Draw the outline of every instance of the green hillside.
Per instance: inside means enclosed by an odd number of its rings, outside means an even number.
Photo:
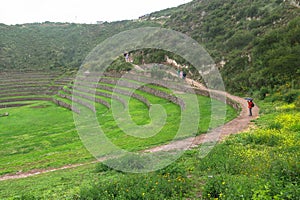
[[[300,73],[299,69],[300,53],[300,16],[300,9],[292,1],[274,0],[267,1],[257,0],[225,0],[221,1],[217,0],[198,0],[174,9],[169,9],[159,12],[154,13],[143,20],[153,20],[162,23],[164,27],[170,28],[184,33],[192,37],[205,47],[215,60],[221,71],[228,90],[238,92],[251,92],[254,90],[269,90],[278,89],[280,85],[288,84],[299,88]],[[221,65],[221,61],[225,61],[226,65]]]
[[[160,26],[182,32],[190,36],[204,46],[214,59],[221,70],[227,89],[232,92],[251,93],[258,90],[263,94],[273,91],[283,85],[289,84],[289,88],[299,88],[299,68],[300,16],[300,10],[294,1],[272,0],[268,1],[258,0],[222,0],[196,0],[182,6],[153,13],[134,21],[123,21],[98,25],[53,23],[47,22],[40,24],[28,24],[12,26],[0,25],[0,70],[39,69],[55,69],[68,68],[77,69],[87,54],[98,44],[105,39],[117,33],[130,29],[147,26]]]
[[[49,22],[32,24],[27,24],[11,26],[0,24],[0,70],[45,70],[78,69],[88,53],[102,41],[113,35],[126,30],[146,26],[153,26],[153,22],[144,22],[120,21],[122,22],[106,23],[99,25],[76,24],[60,23],[53,23]]]

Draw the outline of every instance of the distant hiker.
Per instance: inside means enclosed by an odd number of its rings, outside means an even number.
[[[183,71],[180,71],[180,78],[183,78]]]
[[[129,53],[124,53],[125,61],[128,62],[129,62]]]
[[[179,78],[180,76],[180,70],[178,68],[177,74]]]
[[[248,101],[249,115],[250,116],[252,116],[252,109],[254,106],[254,104],[252,100],[248,100],[247,103]]]
[[[181,78],[186,79],[187,74],[185,73],[187,72],[183,72],[183,77]]]

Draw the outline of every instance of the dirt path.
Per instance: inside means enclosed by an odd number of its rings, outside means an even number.
[[[187,149],[192,148],[200,144],[208,142],[217,142],[223,139],[227,136],[232,134],[236,134],[246,130],[250,127],[251,121],[252,120],[257,118],[259,113],[259,109],[256,105],[253,109],[253,117],[248,116],[248,109],[246,100],[240,97],[234,96],[227,93],[224,93],[227,97],[239,103],[242,109],[239,116],[233,120],[218,128],[212,130],[206,134],[199,135],[199,136],[169,143],[169,144],[159,146],[149,149],[148,149],[143,152],[148,152],[169,151],[174,150]],[[14,174],[7,174],[3,176],[0,176],[0,181],[24,178],[46,173],[67,169],[69,169],[94,163],[99,162],[100,161],[94,161],[89,163],[69,165],[58,168],[33,170],[26,172],[21,172]],[[204,86],[190,79],[186,79],[187,82],[192,85],[203,90],[208,90]],[[105,160],[105,158],[102,159]]]
[[[52,172],[65,169],[69,169],[74,168],[85,165],[90,164],[92,163],[87,163],[85,164],[77,164],[64,166],[59,168],[47,169],[41,169],[33,170],[26,172],[19,172],[15,174],[7,174],[3,176],[0,176],[0,181],[3,181],[13,179],[18,179],[25,178],[38,175],[40,174]]]
[[[183,140],[177,141],[164,145],[159,146],[146,150],[146,152],[150,152],[167,151],[176,150],[189,149],[197,146],[204,143],[210,142],[214,143],[219,141],[232,134],[236,134],[245,131],[250,128],[251,120],[256,119],[259,115],[259,109],[256,105],[252,110],[252,116],[249,116],[249,113],[247,101],[243,98],[239,97],[223,92],[220,92],[226,96],[226,97],[239,103],[241,108],[241,111],[239,116],[233,120],[229,122],[218,128],[212,130],[205,134],[200,135],[196,137],[188,138]],[[189,84],[194,86],[202,90],[208,90],[203,85],[190,79],[185,79]]]

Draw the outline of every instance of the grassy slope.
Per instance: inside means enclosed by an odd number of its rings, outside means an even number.
[[[42,102],[31,105],[17,108],[2,109],[1,112],[9,112],[11,116],[0,118],[0,123],[4,125],[0,131],[0,153],[1,157],[0,168],[0,174],[13,173],[20,171],[27,171],[33,169],[49,168],[63,166],[68,164],[84,162],[94,159],[81,143],[74,125],[72,113],[66,109],[58,107],[52,103],[46,102]],[[136,151],[164,143],[172,139],[177,131],[180,118],[180,110],[178,106],[171,104],[165,100],[148,94],[144,94],[152,103],[163,105],[168,115],[167,122],[160,133],[148,139],[141,139],[126,135],[119,129],[115,121],[111,112],[105,112],[106,109],[103,105],[98,104],[97,109],[99,114],[98,118],[106,135],[117,145],[124,149]],[[138,124],[147,124],[149,120],[147,107],[142,103],[134,99],[130,99],[130,113],[134,121]],[[208,98],[199,96],[201,119],[199,133],[205,132],[209,126],[210,120],[210,99]],[[233,108],[228,107],[228,121],[237,115]],[[105,113],[105,116],[101,115]]]
[[[300,194],[299,184],[300,182],[300,170],[299,166],[300,160],[299,142],[300,120],[299,110],[293,105],[282,104],[281,102],[274,103],[266,102],[260,102],[262,115],[259,119],[255,121],[258,129],[245,133],[231,137],[219,145],[206,157],[202,159],[192,161],[196,165],[194,173],[195,182],[201,189],[201,193],[205,199],[217,198],[222,199],[233,199],[237,198],[254,199],[298,199]],[[194,152],[196,156],[198,152]]]
[[[186,197],[209,199],[233,199],[243,197],[247,199],[253,198],[260,199],[298,199],[300,192],[298,186],[300,173],[299,169],[300,155],[299,132],[300,116],[298,110],[291,106],[283,106],[278,103],[276,107],[273,103],[259,102],[262,109],[263,115],[255,122],[259,129],[239,135],[232,136],[227,140],[216,146],[206,157],[202,158],[200,147],[186,152],[184,156],[163,171],[146,174],[125,174],[107,170],[94,164],[38,176],[19,180],[10,180],[2,182],[0,188],[2,198],[13,196],[21,196],[25,194],[31,198],[36,195],[44,199],[54,198],[59,199],[75,199],[80,195],[92,194],[93,188],[98,188],[94,183],[98,183],[102,186],[97,191],[108,191],[120,196],[127,187],[126,195],[148,196],[149,199],[159,198],[159,193],[164,194],[166,187],[174,191],[173,199],[176,199],[176,187],[181,188]],[[150,183],[157,181],[155,192],[149,189],[144,183]],[[176,177],[169,176],[168,173],[175,174]]]

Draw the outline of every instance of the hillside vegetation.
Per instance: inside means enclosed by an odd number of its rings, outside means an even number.
[[[137,21],[125,21],[110,23],[105,23],[101,25],[66,24],[45,22],[41,24],[28,24],[12,26],[0,25],[0,70],[42,69],[54,69],[69,68],[78,69],[85,57],[95,46],[108,37],[125,30],[147,26],[159,26],[172,29],[187,34],[204,46],[215,60],[221,71],[228,90],[233,92],[250,93],[260,91],[262,95],[277,90],[280,86],[288,84],[290,88],[299,88],[300,73],[299,69],[300,37],[300,26],[299,8],[296,1],[272,0],[268,1],[258,0],[222,0],[196,0],[187,4],[174,8],[161,11],[144,16]]]
[[[11,26],[0,24],[0,71],[15,70],[57,70],[78,69],[89,52],[101,42],[107,38],[113,35],[126,30],[146,26],[153,26],[154,23],[150,22],[141,22],[137,23],[130,21],[120,21],[122,22],[106,23],[101,25],[97,25],[58,23],[47,22],[43,23],[27,24]]]
[[[268,1],[256,0],[225,0],[221,1],[217,0],[198,0],[174,9],[169,9],[160,12],[154,13],[143,20],[152,20],[162,22],[164,27],[170,28],[184,33],[195,39],[207,49],[218,65],[221,71],[228,90],[237,92],[250,92],[262,89],[270,92],[282,85],[289,84],[293,87],[299,87],[300,73],[299,69],[300,53],[300,16],[300,8],[295,6],[295,1],[272,0]]]

